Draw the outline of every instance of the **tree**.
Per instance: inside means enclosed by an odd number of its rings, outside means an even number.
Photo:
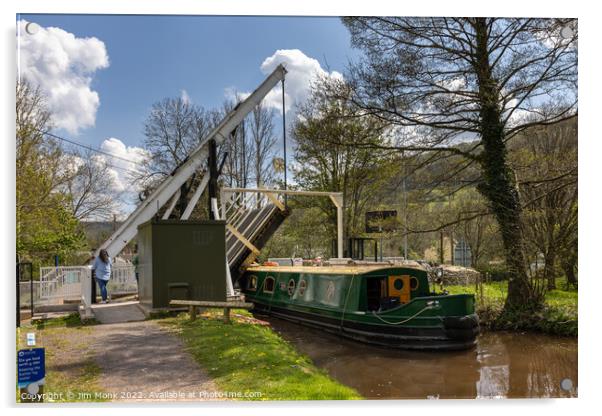
[[[274,170],[271,162],[274,156],[274,148],[277,139],[274,133],[274,125],[273,121],[274,115],[274,111],[266,107],[260,103],[254,110],[251,116],[250,125],[252,145],[254,176],[255,184],[259,187],[269,184],[274,178]]]
[[[216,124],[216,115],[179,97],[177,98],[166,98],[153,104],[151,111],[144,125],[144,132],[145,136],[144,145],[151,155],[150,159],[143,166],[144,174],[136,177],[136,179],[148,193],[163,179],[174,171],[201,142],[204,138]],[[181,215],[185,209],[196,187],[200,182],[201,176],[199,171],[182,185],[179,199],[176,205],[176,213]]]
[[[70,196],[69,200],[72,214],[77,220],[105,220],[110,219],[116,208],[115,201],[118,197],[113,191],[114,181],[109,171],[109,166],[100,158],[89,152],[75,153],[63,157],[64,163],[67,167],[66,178],[64,188],[65,192]]]
[[[413,152],[448,153],[463,157],[458,167],[475,164],[479,167],[478,190],[484,197],[499,226],[509,275],[509,283],[505,309],[537,309],[542,303],[541,295],[535,292],[528,278],[524,237],[522,231],[522,203],[513,171],[508,161],[507,142],[515,135],[530,126],[551,124],[574,114],[577,108],[576,85],[577,29],[576,20],[471,18],[369,18],[352,17],[343,19],[351,34],[353,45],[364,52],[363,61],[351,66],[347,76],[353,91],[351,99],[356,106],[371,116],[380,118],[391,125],[394,134],[387,148]],[[457,142],[476,140],[475,146],[467,150],[458,149]]]
[[[264,260],[270,257],[292,257],[315,258],[319,256],[326,257],[330,255],[331,247],[328,243],[332,235],[330,227],[324,225],[330,221],[325,213],[321,210],[319,206],[304,207],[304,202],[292,197],[289,201],[289,206],[291,209],[291,214],[268,242],[262,251],[262,256]]]
[[[529,129],[528,135],[519,137],[512,145],[512,162],[519,181],[521,195],[525,201],[524,230],[528,246],[532,247],[530,260],[534,263],[541,253],[544,260],[543,277],[547,280],[547,290],[556,289],[557,263],[561,254],[568,257],[563,263],[568,269],[567,261],[577,256],[570,253],[576,252],[577,218],[577,202],[578,198],[577,185],[577,122],[576,118],[554,125]]]
[[[488,256],[492,257],[498,248],[498,232],[497,225],[491,215],[478,215],[471,219],[460,222],[456,228],[456,233],[469,245],[470,249],[472,265],[475,269],[481,270],[485,268],[484,258]],[[455,198],[453,211],[456,211],[459,218],[470,215],[470,213],[479,212],[487,212],[487,208],[483,199],[473,187],[462,192]]]
[[[373,198],[380,184],[384,184],[390,175],[383,166],[387,164],[387,152],[351,146],[346,144],[360,142],[377,145],[382,143],[381,124],[377,118],[369,117],[358,118],[355,110],[344,97],[333,100],[322,94],[320,86],[316,85],[306,104],[299,108],[297,121],[293,125],[292,131],[295,142],[295,164],[292,168],[296,184],[303,189],[336,192],[342,192],[344,201],[344,235],[353,236],[363,232],[363,216],[366,206]],[[319,205],[329,218],[331,236],[335,236],[336,210],[331,201],[313,199],[310,203]],[[343,82],[333,81],[332,88],[337,88],[342,94],[349,89]]]
[[[222,143],[219,150],[220,160],[227,152],[227,156],[222,174],[224,183],[231,187],[239,187],[246,188],[251,180],[251,175],[253,171],[253,157],[254,151],[252,141],[249,137],[248,132],[248,120],[245,118],[241,123],[231,134],[230,138]],[[222,106],[221,114],[224,116],[234,109],[237,104],[231,100],[226,100]]]
[[[17,82],[16,97],[16,244],[17,255],[21,258],[27,258],[37,263],[49,260],[54,254],[63,255],[82,247],[84,239],[77,220],[69,210],[70,195],[62,191],[67,178],[63,169],[64,153],[58,144],[43,134],[51,128],[51,115],[46,107],[44,98],[39,89],[33,87],[25,81]]]

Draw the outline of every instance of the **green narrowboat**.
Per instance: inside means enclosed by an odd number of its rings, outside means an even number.
[[[240,281],[241,290],[245,295],[246,300],[254,303],[255,311],[315,327],[359,341],[402,349],[441,350],[469,349],[475,345],[479,329],[474,304],[474,296],[469,294],[438,294],[431,292],[426,270],[419,267],[381,265],[335,266],[252,266],[247,268]]]

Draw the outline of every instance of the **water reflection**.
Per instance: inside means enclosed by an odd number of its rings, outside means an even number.
[[[354,342],[320,331],[271,317],[267,319],[278,332],[337,380],[356,389],[365,397],[373,399],[472,398],[577,397],[577,340],[534,334],[495,332],[481,335],[476,349],[457,352],[416,352],[387,349]],[[574,387],[569,391],[561,390],[560,383],[565,378],[571,379]]]

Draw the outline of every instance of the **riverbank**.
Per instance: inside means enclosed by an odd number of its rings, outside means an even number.
[[[462,293],[470,293],[475,294],[477,313],[480,319],[481,327],[486,330],[532,331],[555,335],[576,337],[578,333],[578,294],[577,289],[572,288],[568,290],[557,289],[546,292],[544,308],[538,314],[520,315],[509,315],[503,311],[504,302],[507,294],[507,281],[483,283],[482,297],[474,285],[464,286],[449,286],[445,287],[451,294]],[[559,279],[557,283],[557,288],[564,288],[566,284],[565,280]]]
[[[360,395],[353,389],[337,382],[324,371],[314,366],[310,359],[296,351],[292,345],[283,339],[269,327],[253,320],[246,311],[232,311],[237,315],[230,324],[223,323],[219,312],[206,312],[192,323],[184,312],[176,317],[162,319],[158,322],[169,328],[180,336],[194,358],[207,372],[222,391],[234,394],[236,399],[245,400],[337,400],[360,399]]]

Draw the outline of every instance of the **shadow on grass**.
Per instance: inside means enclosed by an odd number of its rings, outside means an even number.
[[[309,358],[298,353],[291,344],[285,341],[269,327],[235,320],[230,324],[222,323],[220,314],[208,314],[191,323],[187,314],[183,313],[177,317],[167,319],[161,322],[176,332],[182,337],[189,352],[223,391],[241,393],[241,400],[338,400],[357,399],[362,398],[356,391],[335,381],[324,371],[315,367]],[[247,314],[242,311],[235,311],[239,314]]]
[[[49,319],[38,321],[32,324],[36,329],[41,330],[48,328],[58,328],[62,327],[73,328],[85,326],[97,325],[100,323],[94,319],[87,319],[82,321],[78,313],[73,313],[63,317]]]

